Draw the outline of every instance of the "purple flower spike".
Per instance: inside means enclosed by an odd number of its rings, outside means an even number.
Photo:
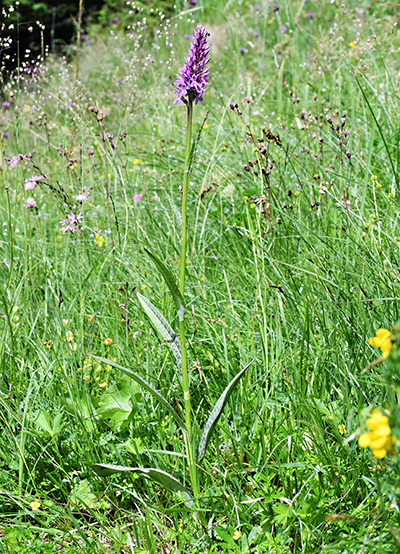
[[[178,96],[174,103],[175,104],[181,101],[186,104],[194,99],[196,104],[203,100],[203,96],[208,84],[209,68],[205,67],[211,59],[207,57],[210,51],[210,47],[207,42],[208,34],[204,26],[199,25],[192,38],[189,50],[189,55],[185,58],[185,62],[180,69],[175,84],[175,92]]]

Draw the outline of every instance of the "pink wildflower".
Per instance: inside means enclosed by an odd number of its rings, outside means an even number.
[[[36,208],[37,206],[37,204],[34,198],[30,197],[28,197],[26,201],[25,207],[29,209],[32,208]]]
[[[136,205],[141,199],[146,191],[146,188],[143,192],[139,193],[135,193],[133,200],[134,204]]]
[[[22,160],[30,161],[28,160],[30,159],[29,155],[25,154],[19,154],[12,156],[12,159],[5,157],[4,160],[9,162],[10,166],[10,167],[14,167]]]
[[[26,191],[34,189],[35,186],[38,181],[40,181],[45,178],[45,175],[42,175],[38,176],[31,176],[26,179],[24,184],[25,188]]]
[[[69,231],[72,233],[76,232],[78,228],[78,226],[83,218],[81,211],[77,216],[72,212],[68,213],[66,219],[60,220],[60,224],[61,224],[60,230],[61,232],[65,232]]]

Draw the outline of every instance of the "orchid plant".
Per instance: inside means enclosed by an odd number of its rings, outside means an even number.
[[[200,464],[204,456],[212,433],[233,390],[250,365],[242,368],[226,387],[213,408],[201,434],[192,412],[190,384],[185,333],[185,282],[188,228],[187,223],[187,209],[189,177],[192,161],[192,126],[194,106],[203,100],[203,96],[208,86],[210,51],[208,40],[209,35],[204,26],[198,25],[190,44],[189,53],[176,78],[175,91],[177,98],[174,103],[185,103],[187,110],[186,145],[184,172],[182,191],[180,264],[179,285],[175,277],[165,265],[148,247],[143,245],[144,250],[162,275],[173,298],[179,322],[179,337],[163,315],[142,293],[136,292],[138,300],[154,326],[171,349],[179,369],[184,400],[184,419],[180,416],[163,395],[136,373],[112,360],[94,356],[97,360],[102,361],[122,371],[136,381],[142,388],[150,393],[169,413],[183,434],[190,479],[190,486],[181,482],[168,472],[155,468],[142,468],[103,464],[95,464],[94,469],[99,475],[108,475],[118,472],[133,472],[143,475],[164,486],[181,497],[187,506],[196,510],[200,508]]]

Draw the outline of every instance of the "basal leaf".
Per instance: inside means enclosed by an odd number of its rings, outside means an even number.
[[[111,360],[93,355],[89,355],[93,358],[99,361],[121,370],[122,371],[136,381],[140,385],[149,392],[167,409],[181,429],[186,432],[185,424],[178,414],[175,410],[161,394],[148,383],[139,375],[131,370]]]
[[[198,448],[198,464],[204,456],[207,447],[212,433],[217,422],[230,396],[240,379],[250,366],[252,362],[250,362],[247,366],[240,371],[231,381],[219,398],[211,412],[202,434]]]
[[[94,464],[92,467],[96,473],[102,476],[108,476],[115,473],[126,472],[131,472],[139,474],[156,482],[178,495],[184,500],[186,505],[191,508],[193,506],[193,502],[189,493],[184,485],[177,479],[175,477],[164,471],[156,468],[135,468],[110,464]]]

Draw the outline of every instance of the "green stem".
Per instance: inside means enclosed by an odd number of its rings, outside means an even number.
[[[196,504],[198,506],[198,497],[199,491],[197,469],[194,453],[192,436],[191,415],[191,406],[189,380],[186,346],[184,313],[179,313],[179,330],[182,360],[182,385],[184,396],[184,402],[185,420],[187,435],[185,439],[185,443],[191,483]],[[184,174],[182,196],[182,218],[181,241],[180,264],[180,276],[179,285],[182,298],[184,298],[185,286],[186,259],[187,243],[187,202],[189,178],[190,166],[190,158],[192,142],[192,134],[193,102],[189,97],[187,107],[187,121],[186,144]]]
[[[190,159],[191,147],[192,125],[193,109],[193,103],[189,98],[187,108],[187,122],[186,145],[184,175],[182,197],[182,224],[181,237],[180,270],[180,291],[183,298],[184,296],[186,260],[187,236],[187,203],[188,187],[190,167],[189,163]]]

